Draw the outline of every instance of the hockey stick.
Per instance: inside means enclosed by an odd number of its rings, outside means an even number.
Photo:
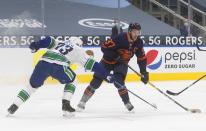
[[[206,75],[204,75],[198,79],[194,82],[185,88],[181,91],[177,93],[175,93],[171,91],[167,90],[167,92],[166,90],[167,94],[171,95],[176,96],[180,94],[186,90],[190,87],[192,86],[199,81],[205,77]]]
[[[121,85],[119,82],[115,81],[114,83],[118,84],[121,88],[126,90],[132,94],[140,99],[154,108],[157,109],[157,106],[154,104],[152,104],[142,98],[128,89],[126,88],[124,87],[126,86]]]
[[[186,111],[188,111],[192,113],[201,113],[201,110],[199,109],[190,109],[185,107],[176,101],[165,93],[150,82],[148,80],[148,84],[154,88],[162,94],[171,100],[176,104],[182,108]],[[128,67],[140,77],[141,77],[141,74],[140,74],[129,65],[127,64]]]

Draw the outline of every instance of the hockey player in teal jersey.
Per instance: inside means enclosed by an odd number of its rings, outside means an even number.
[[[50,76],[58,80],[61,84],[65,84],[64,91],[62,99],[62,107],[63,115],[66,116],[73,114],[72,112],[76,112],[74,111],[76,110],[71,107],[70,102],[72,96],[74,92],[76,87],[75,80],[76,74],[71,70],[69,66],[74,63],[78,63],[80,65],[85,68],[85,70],[93,71],[96,73],[101,74],[102,78],[108,82],[111,83],[113,82],[113,76],[106,71],[102,66],[90,57],[87,54],[83,48],[81,47],[83,42],[77,37],[70,37],[70,39],[69,40],[64,42],[60,42],[51,37],[47,37],[37,42],[32,42],[29,47],[32,51],[33,53],[37,51],[41,48],[47,48],[48,50],[42,57],[41,59],[35,67],[35,68],[30,78],[30,80],[26,87],[21,90],[18,94],[16,98],[13,103],[8,109],[9,114],[14,114],[20,106],[22,104],[40,87],[43,85],[45,80]]]

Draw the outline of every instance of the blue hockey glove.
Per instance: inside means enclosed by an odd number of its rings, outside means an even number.
[[[111,74],[107,75],[107,77],[105,78],[105,82],[106,81],[109,83],[113,83],[114,81],[114,76]]]
[[[36,42],[32,42],[29,46],[29,48],[30,48],[32,53],[33,53],[37,52],[39,48],[36,46]]]
[[[147,84],[149,80],[149,73],[147,72],[142,72],[141,75],[141,81],[145,84]]]

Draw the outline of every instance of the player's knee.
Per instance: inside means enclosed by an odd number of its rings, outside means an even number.
[[[90,83],[90,86],[95,89],[98,89],[102,83],[104,81],[98,77],[94,76],[94,77]]]
[[[114,76],[117,82],[114,82],[115,87],[119,89],[120,88],[122,87],[120,86],[124,86],[125,82],[124,83],[125,77],[125,75],[121,73],[115,73],[115,75]]]
[[[114,83],[114,85],[117,89],[121,89],[122,87],[123,86],[125,85],[119,82],[118,81],[118,85],[115,81]]]
[[[76,78],[76,77],[75,73],[74,76],[71,78],[63,79],[59,80],[61,84],[69,84],[74,82]]]
[[[126,76],[125,74],[121,73],[115,73],[114,76],[117,81],[124,81]]]
[[[40,82],[33,79],[30,79],[30,84],[32,88],[38,88],[44,84]]]
[[[91,85],[90,85],[86,88],[93,92],[95,92],[96,88]]]

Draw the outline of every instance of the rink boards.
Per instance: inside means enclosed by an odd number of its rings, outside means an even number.
[[[206,52],[202,52],[198,51],[196,47],[145,47],[145,52],[148,59],[147,67],[147,71],[150,72],[150,81],[162,81],[185,80],[194,80],[205,74],[205,67],[206,65],[204,61],[206,56]],[[0,71],[1,69],[0,79],[1,77],[0,83],[19,83],[26,82],[31,74],[34,68],[35,63],[38,62],[39,58],[45,51],[39,51],[35,54],[32,54],[28,48],[0,48],[1,66]],[[89,72],[84,72],[84,70],[77,65],[73,65],[73,70],[74,68],[77,75],[78,82],[89,82],[92,78],[93,73]],[[95,56],[95,60],[99,61],[101,59],[102,55],[101,51],[99,47],[84,48],[86,49],[90,49],[94,51]],[[128,73],[126,81],[138,81],[140,80],[138,76],[134,74],[135,73],[128,69]],[[136,62],[136,55],[130,61],[129,65],[139,72],[139,68]],[[56,83],[57,81],[53,79],[49,78],[46,83]]]

